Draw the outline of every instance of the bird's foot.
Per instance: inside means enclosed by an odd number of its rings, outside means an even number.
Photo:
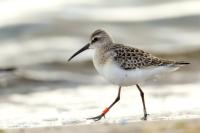
[[[109,108],[105,108],[103,112],[99,115],[95,117],[87,118],[87,120],[92,120],[97,121],[101,120],[102,116],[103,117],[105,118],[105,114],[109,111]]]
[[[97,121],[101,120],[102,117],[106,118],[105,117],[105,115],[101,114],[102,115],[99,115],[95,117],[87,118],[87,120],[92,120]]]
[[[150,114],[144,114],[144,116],[140,119],[146,121],[147,120],[147,116]]]

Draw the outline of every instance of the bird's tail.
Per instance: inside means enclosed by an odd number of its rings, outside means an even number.
[[[180,66],[189,65],[190,63],[183,61],[177,61],[177,63],[176,61],[174,65],[176,66]]]

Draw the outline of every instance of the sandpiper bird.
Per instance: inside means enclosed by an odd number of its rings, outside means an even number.
[[[93,58],[93,63],[97,71],[104,77],[109,81],[114,84],[119,86],[118,93],[117,97],[111,105],[104,109],[102,113],[95,117],[89,118],[87,119],[92,119],[96,121],[100,120],[103,116],[104,118],[106,114],[120,99],[121,86],[127,86],[136,85],[137,89],[139,90],[142,101],[143,107],[143,111],[144,115],[142,118],[143,120],[147,120],[147,115],[148,115],[146,110],[144,94],[139,84],[140,83],[158,74],[176,70],[180,67],[190,63],[179,61],[174,61],[162,59],[154,56],[149,53],[145,52],[142,50],[121,44],[115,43],[113,41],[109,34],[103,30],[99,29],[92,34],[90,38],[90,42],[78,51],[67,60],[70,61],[74,57],[83,51],[89,49],[94,49],[95,51]]]

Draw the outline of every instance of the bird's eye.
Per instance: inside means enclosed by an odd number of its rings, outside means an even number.
[[[92,41],[92,43],[96,42],[98,39],[96,36]]]

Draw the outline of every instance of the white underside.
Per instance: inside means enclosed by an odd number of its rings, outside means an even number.
[[[152,78],[157,75],[160,74],[169,72],[174,71],[178,69],[178,67],[168,67],[164,66],[154,67],[150,67],[145,69],[141,69],[125,70],[121,68],[116,64],[110,61],[103,65],[97,64],[99,63],[95,60],[93,60],[94,65],[96,69],[99,73],[101,75],[107,79],[110,82],[116,85],[123,86],[129,86],[141,83],[150,78]]]

